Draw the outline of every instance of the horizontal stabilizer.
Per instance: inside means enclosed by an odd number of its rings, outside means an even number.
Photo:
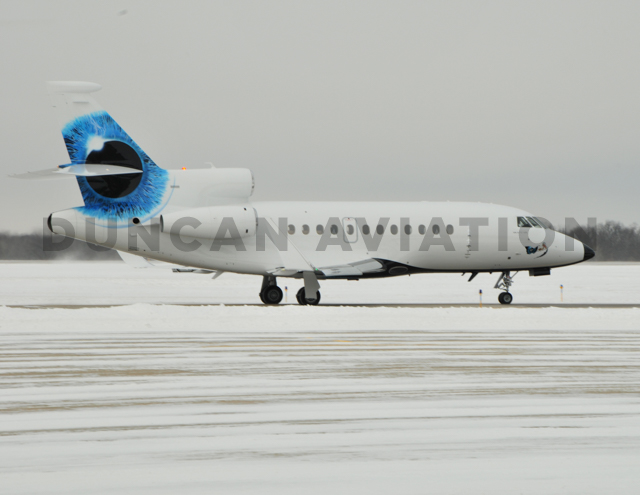
[[[87,177],[112,175],[135,174],[141,174],[141,170],[109,164],[70,164],[60,166],[55,168],[21,174],[11,175],[10,178],[38,180],[54,179],[68,177],[82,176]]]

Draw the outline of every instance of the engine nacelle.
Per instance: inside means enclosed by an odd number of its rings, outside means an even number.
[[[207,171],[207,183],[206,187],[208,195],[219,198],[221,197],[228,198],[244,198],[245,200],[253,194],[255,184],[253,175],[251,171],[247,169],[237,168],[214,168]]]
[[[160,215],[160,226],[161,232],[171,234],[208,239],[228,239],[250,237],[256,235],[257,223],[257,216],[255,210],[249,205],[235,205],[231,206],[217,206],[196,208]]]

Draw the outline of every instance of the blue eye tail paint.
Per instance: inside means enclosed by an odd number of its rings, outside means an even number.
[[[72,163],[102,163],[119,165],[140,170],[141,174],[133,174],[96,177],[76,177],[85,205],[77,209],[83,214],[101,220],[124,220],[134,217],[151,217],[163,207],[163,199],[168,189],[169,172],[157,166],[154,162],[104,110],[81,116],[68,123],[61,131]]]

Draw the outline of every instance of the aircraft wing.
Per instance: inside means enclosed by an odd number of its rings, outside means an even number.
[[[371,273],[383,271],[385,269],[382,263],[374,259],[367,259],[360,261],[351,263],[344,265],[338,265],[327,267],[322,267],[318,269],[328,278],[345,277],[356,277],[364,275],[366,273]]]
[[[380,262],[374,259],[367,259],[343,265],[335,265],[327,267],[322,267],[315,269],[312,267],[307,268],[283,266],[268,271],[277,276],[290,276],[307,271],[314,271],[322,273],[327,278],[336,278],[359,277],[367,273],[372,273],[385,271],[384,265]]]

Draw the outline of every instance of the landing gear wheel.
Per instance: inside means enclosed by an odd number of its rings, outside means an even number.
[[[320,291],[316,292],[316,298],[312,300],[311,299],[307,299],[306,296],[304,287],[303,287],[296,293],[296,298],[299,304],[304,305],[318,305],[320,301],[321,296],[320,295]]]
[[[260,294],[260,298],[265,304],[272,305],[279,304],[283,297],[283,292],[279,287],[275,285],[271,285],[266,287]]]
[[[301,305],[306,305],[307,303],[305,297],[304,299],[304,295],[305,293],[304,288],[302,288],[297,292],[296,297],[297,302]]]
[[[498,299],[501,304],[506,304],[506,305],[510,304],[513,300],[513,295],[508,292],[503,292],[499,295]]]
[[[316,293],[316,299],[313,300],[307,299],[307,304],[312,305],[318,305],[321,299],[321,296],[319,291],[317,292]]]

